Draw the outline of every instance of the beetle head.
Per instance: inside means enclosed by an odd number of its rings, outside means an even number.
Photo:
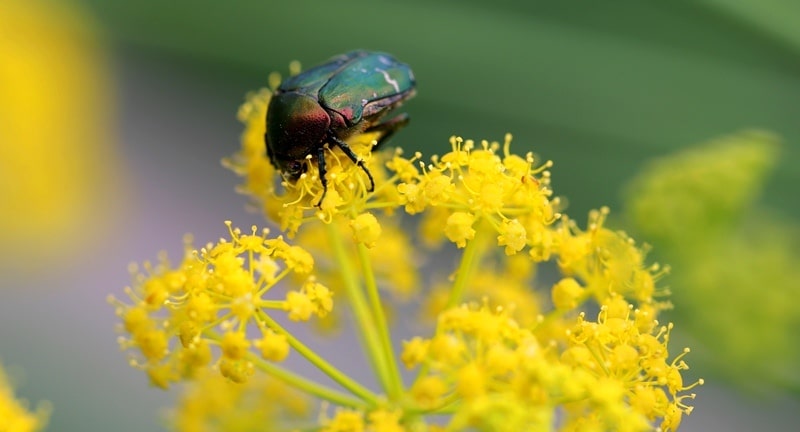
[[[319,149],[326,137],[330,124],[330,116],[317,100],[306,94],[298,92],[288,92],[275,94],[270,101],[267,117],[267,128],[266,141],[270,161],[283,173],[295,181],[306,169],[306,157]]]

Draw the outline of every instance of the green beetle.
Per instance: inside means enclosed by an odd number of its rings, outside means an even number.
[[[324,150],[326,144],[339,147],[351,161],[364,170],[370,181],[370,193],[374,188],[374,179],[362,161],[352,150],[345,141],[348,137],[361,132],[379,132],[380,136],[375,148],[385,142],[398,130],[409,122],[409,116],[404,113],[381,123],[385,115],[415,95],[415,78],[409,66],[399,62],[389,54],[359,50],[332,58],[328,62],[305,71],[282,82],[271,98],[266,119],[267,131],[265,135],[267,154],[272,164],[291,180],[297,180],[307,169],[306,160],[310,159],[318,164],[324,194],[317,205],[321,204],[327,190]]]

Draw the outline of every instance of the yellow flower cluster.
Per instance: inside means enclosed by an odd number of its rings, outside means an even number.
[[[216,431],[235,432],[249,432],[259,430],[265,430],[265,426],[281,418],[305,417],[309,414],[311,407],[308,400],[296,390],[263,374],[254,376],[246,386],[230,381],[218,374],[203,373],[181,397],[175,410],[170,413],[169,422],[176,430],[198,432],[212,432]]]
[[[116,313],[122,320],[122,331],[130,336],[119,338],[122,349],[138,352],[131,359],[132,365],[146,370],[153,384],[165,388],[174,382],[210,367],[218,368],[222,375],[236,382],[246,381],[253,372],[257,352],[262,360],[281,362],[289,353],[289,336],[270,315],[285,310],[290,320],[309,320],[313,315],[324,316],[333,308],[332,293],[310,275],[315,261],[303,248],[287,244],[282,237],[270,238],[266,229],[259,235],[255,226],[250,234],[244,234],[226,221],[231,237],[194,251],[187,240],[185,257],[174,269],[164,255],[156,265],[145,263],[144,274],[132,265],[133,285],[125,289],[129,302],[110,297],[109,302],[116,306]],[[288,291],[282,299],[267,299],[274,294],[273,288],[290,274],[306,277],[297,289]]]
[[[26,401],[15,399],[13,388],[6,375],[4,368],[0,364],[0,431],[9,432],[34,432],[44,429],[50,416],[51,406],[47,403],[40,403],[35,413],[30,411]]]
[[[479,430],[551,430],[552,425],[558,423],[563,431],[604,430],[630,431],[649,430],[651,422],[661,418],[661,430],[676,430],[683,414],[693,410],[682,401],[695,395],[681,395],[698,383],[684,387],[680,372],[688,367],[681,359],[687,351],[668,362],[666,345],[671,327],[659,327],[648,312],[633,309],[622,297],[614,297],[602,306],[596,321],[587,321],[581,313],[562,341],[539,338],[537,328],[523,328],[510,316],[509,311],[498,308],[493,310],[486,305],[454,308],[440,314],[435,336],[427,339],[418,337],[406,342],[402,358],[407,367],[425,365],[430,372],[420,376],[410,391],[418,405],[434,412],[446,412],[453,415],[451,426],[456,430],[475,428]],[[557,406],[564,408],[560,418],[553,408]]]
[[[323,416],[320,422],[320,432],[404,432],[408,430],[402,425],[402,413],[398,410],[394,410],[378,409],[371,412],[366,416],[356,410],[344,409],[338,409],[331,418]]]
[[[672,324],[660,325],[656,317],[669,304],[657,283],[668,270],[646,262],[645,251],[624,233],[606,228],[607,208],[592,212],[584,229],[564,214],[550,187],[549,162],[537,162],[531,153],[521,156],[512,153],[510,134],[502,144],[451,138],[449,152],[423,162],[422,154],[370,153],[376,135],[356,135],[347,142],[367,163],[376,185],[371,193],[366,174],[335,149],[326,149],[328,191],[324,198],[316,164],[310,158],[307,171],[295,182],[283,181],[264,154],[264,120],[271,92],[252,93],[238,114],[245,125],[241,151],[224,163],[245,178],[240,191],[247,194],[301,246],[288,246],[283,240],[231,231],[232,240],[188,254],[176,270],[164,262],[135,278],[131,306],[115,300],[127,334],[122,346],[139,350],[137,365],[145,368],[158,386],[191,375],[185,372],[212,364],[231,380],[243,382],[258,369],[324,402],[318,419],[286,424],[277,419],[270,424],[330,431],[374,431],[389,432],[435,430],[537,431],[674,430],[692,409],[685,403],[700,380],[684,386],[685,353],[670,355],[668,345]],[[264,310],[268,308],[284,309],[293,321],[325,316],[331,309],[331,291],[339,292],[337,311],[350,313],[381,391],[373,391],[333,365],[279,325]],[[386,310],[389,292],[393,299],[410,299],[421,305],[421,315],[435,318],[436,327],[428,335],[406,340],[402,353],[395,353]],[[334,390],[275,364],[293,350],[346,391]],[[445,278],[422,276],[426,261],[425,247],[442,247],[448,243],[457,263]],[[280,301],[262,298],[281,278],[300,287]],[[414,382],[403,381],[399,363],[418,370]],[[308,275],[315,261],[315,277],[292,280],[286,274]],[[217,347],[219,359],[212,361],[211,346]],[[203,416],[199,423],[212,424],[213,419]]]
[[[653,241],[659,253],[673,264],[676,271],[672,283],[683,288],[675,291],[673,300],[677,307],[674,316],[681,324],[681,331],[690,333],[700,349],[695,350],[705,367],[747,389],[800,389],[800,376],[795,365],[800,364],[800,347],[796,332],[800,325],[800,310],[797,306],[800,253],[798,246],[800,223],[779,213],[778,208],[767,208],[758,198],[766,187],[767,177],[779,164],[779,141],[774,135],[760,131],[742,131],[659,158],[630,181],[625,205],[630,224]]]

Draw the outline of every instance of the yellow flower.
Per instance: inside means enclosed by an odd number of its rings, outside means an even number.
[[[558,309],[571,310],[577,307],[579,303],[584,290],[576,280],[572,278],[566,278],[561,280],[553,286],[552,293],[552,299],[554,306]]]
[[[145,265],[146,275],[136,277],[128,294],[133,304],[116,302],[127,334],[122,346],[139,349],[136,365],[146,369],[157,386],[217,368],[225,378],[246,386],[263,375],[273,376],[321,401],[320,415],[301,426],[324,431],[402,432],[407,430],[580,431],[676,430],[700,380],[684,384],[688,349],[671,355],[669,341],[673,325],[658,324],[658,314],[670,305],[658,283],[668,269],[647,262],[647,251],[625,233],[607,228],[608,208],[591,212],[585,228],[564,214],[550,187],[549,163],[511,153],[511,135],[502,143],[451,138],[448,153],[425,160],[418,152],[407,159],[400,150],[370,154],[374,134],[355,135],[347,141],[369,164],[376,188],[370,193],[364,171],[336,150],[328,150],[328,192],[322,203],[323,185],[312,159],[307,172],[294,182],[282,179],[266,160],[263,138],[269,91],[250,95],[239,113],[245,125],[241,151],[225,163],[245,179],[240,189],[261,205],[266,216],[278,222],[294,241],[230,230],[231,237],[187,255],[176,269],[163,260],[159,265]],[[324,317],[331,313],[335,296],[337,314],[352,314],[340,331],[355,331],[378,386],[368,387],[332,363],[324,350],[315,350],[301,341],[307,333],[292,330],[313,316]],[[338,386],[341,391],[277,363],[292,350]],[[435,329],[424,329],[425,321],[410,323],[407,306],[391,307],[394,299],[410,300],[435,321]],[[399,354],[390,323],[398,321],[424,332],[405,341]],[[444,247],[457,258],[454,268],[445,260],[421,246]],[[538,273],[543,264],[559,273],[555,283],[545,283]],[[338,350],[347,349],[330,332],[323,337]],[[416,371],[413,380],[405,380],[398,363]],[[298,423],[269,422],[276,429],[292,430]],[[282,283],[289,285],[282,295],[264,297]],[[286,329],[273,317],[275,310],[285,312]],[[438,273],[430,279],[422,276],[426,264]]]
[[[498,245],[502,246],[506,246],[505,251],[506,255],[512,255],[523,249],[526,244],[527,237],[527,233],[525,229],[517,219],[505,220],[499,229]]]
[[[362,414],[356,411],[348,410],[337,410],[333,418],[323,423],[323,426],[320,432],[363,432],[365,429],[364,420]]]
[[[145,262],[143,274],[132,265],[133,287],[125,289],[131,303],[109,297],[123,323],[121,330],[130,336],[119,339],[124,350],[136,350],[138,355],[132,353],[132,364],[147,371],[154,385],[166,387],[183,377],[190,377],[211,366],[219,367],[222,374],[235,381],[244,381],[253,373],[254,348],[259,349],[264,359],[281,362],[288,354],[286,332],[269,315],[285,309],[290,319],[309,319],[312,315],[325,316],[333,307],[330,290],[307,275],[313,270],[313,258],[303,249],[286,243],[281,237],[270,238],[266,229],[259,235],[255,226],[249,234],[244,234],[227,222],[230,240],[222,239],[199,250],[194,250],[187,239],[183,261],[174,268],[164,255],[155,266]],[[275,286],[290,273],[306,275],[307,280],[300,290],[287,292],[285,300],[265,298]],[[214,354],[212,347],[219,347],[219,352]]]
[[[355,219],[351,220],[350,225],[353,231],[353,240],[358,243],[362,243],[371,249],[376,245],[378,239],[381,235],[381,228],[375,216],[370,213],[363,213],[358,215]]]
[[[245,385],[231,382],[218,374],[203,373],[191,383],[180,398],[176,407],[170,413],[168,422],[176,431],[217,431],[246,432],[256,430],[263,430],[264,426],[283,421],[305,419],[310,416],[311,408],[310,401],[297,391],[278,381],[263,375],[255,376]]]
[[[0,364],[0,431],[17,432],[33,432],[45,429],[52,407],[47,403],[40,403],[35,411],[30,411],[27,401],[23,400],[19,400],[15,398],[13,388],[6,375],[4,368]]]
[[[442,398],[447,390],[447,385],[441,378],[434,376],[429,376],[421,379],[416,382],[410,391],[411,395],[416,403],[422,408],[427,409],[432,409],[443,404]]]
[[[259,348],[262,356],[266,360],[279,362],[284,360],[288,355],[290,351],[290,347],[287,341],[286,335],[278,334],[271,330],[266,330],[262,339],[255,342],[255,346]]]
[[[401,425],[401,412],[399,411],[376,410],[368,414],[368,429],[372,432],[405,432],[407,429]]]
[[[474,237],[476,232],[472,225],[475,223],[475,217],[471,214],[464,212],[454,212],[448,218],[444,230],[449,240],[457,244],[459,248],[465,247],[468,240],[472,240]]]
[[[292,291],[287,294],[284,309],[290,313],[288,315],[291,320],[300,321],[308,320],[311,316],[314,309],[313,304],[309,296],[301,292]]]
[[[686,392],[703,381],[684,386],[679,378],[686,366],[681,359],[689,350],[669,361],[667,345],[671,326],[657,329],[654,333],[639,333],[628,304],[616,296],[602,307],[597,321],[586,321],[583,314],[579,315],[567,335],[565,350],[561,356],[537,342],[536,332],[521,328],[503,311],[491,312],[486,306],[454,309],[443,314],[431,347],[439,340],[458,341],[455,355],[438,353],[432,349],[411,355],[416,362],[429,362],[432,372],[422,383],[438,377],[437,383],[455,382],[453,390],[467,401],[456,413],[456,418],[474,425],[489,421],[485,418],[475,419],[475,410],[485,402],[484,396],[508,402],[506,408],[527,407],[531,415],[516,418],[518,430],[535,430],[540,418],[550,418],[556,413],[542,414],[567,395],[568,411],[564,421],[569,424],[593,425],[601,430],[651,430],[651,420],[680,416],[674,409],[686,414],[692,411],[683,401],[695,396]],[[645,401],[648,396],[643,389],[662,395],[659,403]],[[406,344],[406,350],[415,350],[427,342],[417,338],[414,343]],[[616,302],[621,307],[618,313],[612,315],[612,304]],[[590,419],[584,416],[589,412],[594,413]],[[436,394],[447,393],[443,388]]]

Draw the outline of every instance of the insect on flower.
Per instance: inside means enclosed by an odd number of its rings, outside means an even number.
[[[292,181],[297,180],[307,169],[306,160],[316,160],[323,189],[323,194],[319,206],[327,191],[327,184],[324,152],[326,144],[339,147],[350,160],[364,170],[370,181],[370,193],[374,188],[374,181],[363,160],[357,156],[345,141],[349,136],[364,132],[379,132],[379,137],[373,149],[378,147],[409,122],[409,116],[404,113],[381,123],[385,115],[415,95],[415,80],[411,69],[388,54],[358,50],[335,57],[325,63],[282,81],[270,100],[266,118],[267,130],[265,137],[268,157],[273,165]]]

